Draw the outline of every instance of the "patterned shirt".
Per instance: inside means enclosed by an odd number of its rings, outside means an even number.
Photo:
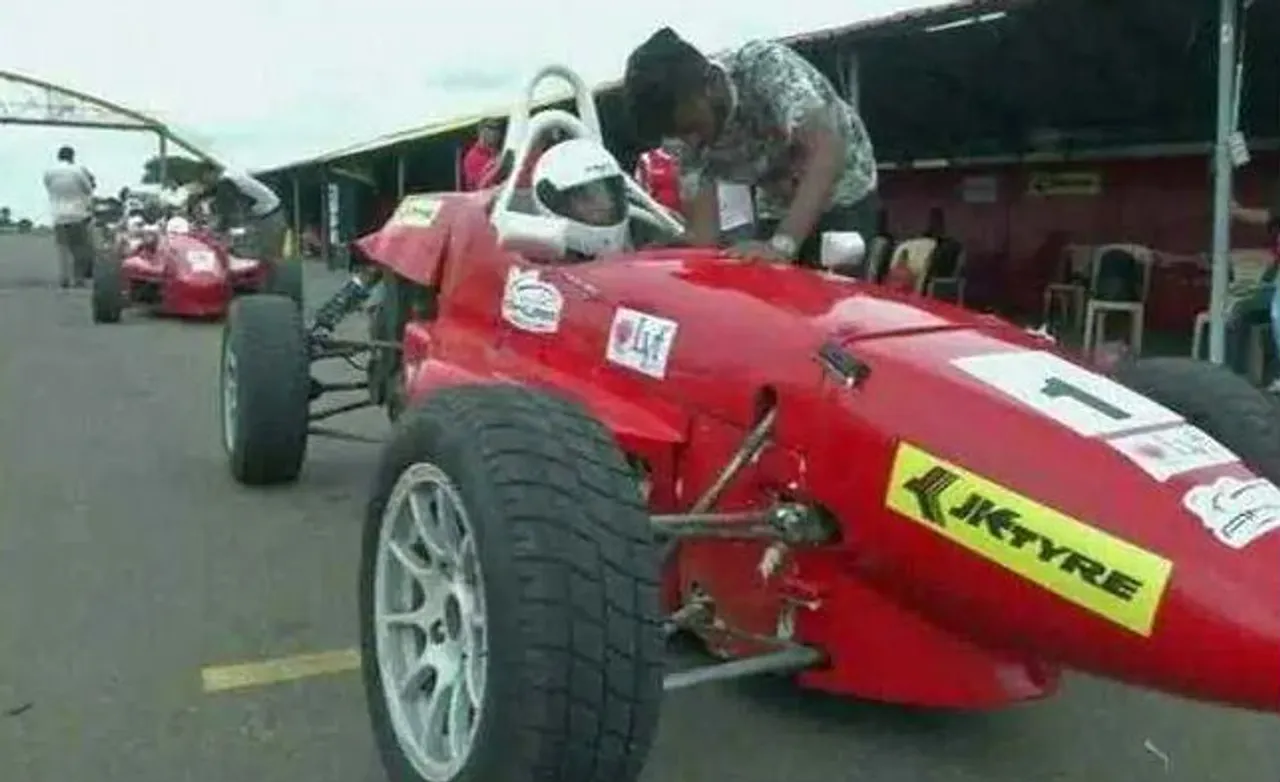
[[[693,150],[677,140],[668,144],[681,163],[681,189],[685,198],[692,197],[704,177],[758,186],[758,208],[762,217],[781,217],[789,205],[803,162],[798,155],[796,135],[814,112],[827,112],[833,129],[845,143],[844,169],[834,186],[829,206],[847,206],[858,202],[877,188],[877,174],[873,146],[860,116],[817,68],[787,46],[771,41],[752,41],[716,60],[729,78],[735,103],[719,137],[704,149]]]

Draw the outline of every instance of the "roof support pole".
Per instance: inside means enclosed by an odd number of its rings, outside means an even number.
[[[162,187],[167,187],[169,182],[168,161],[168,157],[167,153],[168,143],[167,135],[162,131],[158,133],[159,185]]]
[[[320,190],[322,235],[321,248],[321,255],[326,267],[332,268],[333,244],[336,239],[337,226],[336,213],[336,188],[329,171],[326,167],[323,171],[322,186]]]
[[[845,72],[843,76],[846,88],[846,98],[855,111],[859,110],[860,94],[860,61],[856,51],[849,50],[841,54]]]
[[[301,256],[302,240],[303,234],[300,174],[294,173],[290,178],[291,182],[292,200],[291,198],[293,231],[299,256]]]
[[[1216,115],[1216,130],[1214,152],[1214,180],[1212,210],[1213,220],[1212,243],[1212,267],[1210,309],[1209,360],[1221,365],[1225,358],[1225,307],[1229,276],[1230,229],[1229,204],[1231,198],[1233,167],[1229,147],[1229,138],[1233,130],[1235,90],[1235,55],[1237,18],[1237,0],[1220,0],[1220,24],[1217,60]]]
[[[397,199],[403,199],[406,191],[406,161],[403,153],[397,153],[396,158],[396,191]]]

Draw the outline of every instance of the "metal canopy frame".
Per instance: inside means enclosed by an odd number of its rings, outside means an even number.
[[[170,142],[201,160],[216,162],[214,156],[193,142],[178,135],[165,123],[155,118],[100,97],[18,72],[0,70],[0,125],[84,128],[102,130],[152,133],[157,134],[162,183],[167,179],[168,146]]]

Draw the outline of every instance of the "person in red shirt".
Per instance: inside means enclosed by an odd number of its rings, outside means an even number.
[[[496,165],[502,138],[500,124],[496,119],[489,118],[481,121],[477,139],[463,156],[463,190],[470,191],[480,188],[491,168]]]
[[[675,157],[659,146],[640,154],[634,176],[638,184],[662,205],[678,213],[682,211],[680,192],[678,163]]]

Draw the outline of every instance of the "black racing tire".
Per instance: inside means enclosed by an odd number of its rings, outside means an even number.
[[[1114,372],[1118,382],[1178,413],[1234,452],[1257,473],[1271,480],[1280,480],[1280,407],[1274,399],[1244,378],[1224,367],[1190,358],[1162,357],[1123,363]]]
[[[98,261],[96,271],[92,278],[91,302],[92,318],[95,323],[119,323],[125,305],[124,296],[124,282],[121,258],[114,254],[106,254]]]
[[[300,473],[307,447],[310,394],[310,363],[301,310],[286,297],[264,294],[233,299],[223,330],[220,390],[223,441],[232,476],[240,483],[257,486],[294,482]]]
[[[371,341],[401,343],[411,310],[412,287],[393,274],[385,273],[381,282],[383,287],[381,299],[369,315],[369,332]],[[404,408],[403,376],[402,357],[400,351],[386,348],[374,348],[370,354],[366,372],[372,401],[382,407],[392,422],[398,419]]]
[[[439,391],[404,412],[379,464],[363,532],[359,588],[362,670],[368,710],[381,759],[391,782],[531,782],[553,778],[581,782],[635,782],[655,738],[662,693],[664,643],[660,626],[658,550],[634,477],[610,433],[575,404],[515,385],[467,385]],[[421,770],[404,750],[384,688],[375,598],[394,592],[378,575],[383,528],[402,516],[404,484],[425,468],[444,478],[458,497],[474,541],[489,649],[471,749],[455,772]],[[400,646],[387,642],[388,655]]]
[[[302,264],[298,259],[283,259],[268,266],[266,281],[263,292],[285,297],[293,301],[300,308],[304,305],[304,276]]]

